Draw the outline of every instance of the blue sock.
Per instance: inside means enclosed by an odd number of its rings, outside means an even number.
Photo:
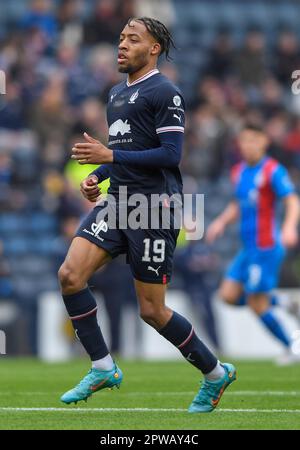
[[[276,318],[271,309],[269,309],[261,315],[259,316],[263,323],[276,338],[282,342],[284,346],[289,347],[290,345],[290,341],[278,319]]]
[[[278,300],[278,298],[275,294],[271,294],[270,297],[270,305],[275,306],[279,305],[280,304]]]
[[[77,293],[69,295],[63,295],[63,299],[74,328],[75,333],[92,360],[93,361],[100,359],[108,355],[109,351],[108,350],[97,321],[97,304],[89,288],[86,288]]]
[[[236,303],[235,305],[238,306],[243,306],[247,305],[247,296],[243,293]],[[274,294],[272,294],[269,296],[270,300],[270,305],[273,306],[279,305],[279,302],[277,296]]]
[[[188,361],[199,369],[200,369],[203,374],[207,374],[213,370],[217,364],[218,360],[197,336],[194,331],[193,327],[187,319],[174,311],[170,321],[158,332],[179,349],[182,354]]]

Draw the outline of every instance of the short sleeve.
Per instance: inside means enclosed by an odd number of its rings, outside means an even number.
[[[166,83],[160,86],[156,91],[154,96],[153,103],[155,114],[155,123],[156,133],[159,134],[167,132],[179,132],[184,133],[185,119],[185,109],[184,100],[180,92],[174,85]]]
[[[279,165],[274,172],[272,176],[271,184],[276,196],[280,197],[284,197],[294,192],[295,188],[289,176],[288,172],[284,166],[280,165]]]

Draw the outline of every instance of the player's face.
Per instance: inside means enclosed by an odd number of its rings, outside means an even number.
[[[241,154],[243,158],[247,163],[252,164],[256,164],[264,155],[266,151],[268,144],[268,138],[264,133],[252,130],[244,129],[240,134],[238,138],[238,142]]]
[[[149,64],[152,58],[155,58],[159,56],[160,46],[148,32],[144,24],[134,21],[130,21],[130,26],[127,24],[121,33],[118,51],[118,68],[119,72],[131,74],[138,71]]]

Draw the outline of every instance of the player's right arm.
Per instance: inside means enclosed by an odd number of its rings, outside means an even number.
[[[103,164],[98,167],[83,180],[80,185],[80,190],[83,196],[88,200],[92,202],[96,202],[101,192],[100,188],[99,188],[98,184],[110,177],[110,164]],[[92,143],[96,143],[100,142],[90,136],[86,133],[84,133],[87,140]]]
[[[88,200],[92,202],[96,202],[97,199],[101,193],[100,189],[98,185],[99,181],[97,176],[92,174],[91,174],[81,182],[80,186],[80,190],[83,196]]]
[[[220,237],[224,234],[225,230],[228,225],[237,221],[239,217],[239,204],[235,201],[231,201],[225,209],[209,226],[206,233],[206,241],[209,243],[213,243],[216,239]]]
[[[283,245],[287,248],[292,248],[298,243],[298,227],[300,215],[299,198],[295,191],[295,187],[290,178],[287,170],[283,165],[278,165],[274,172],[273,172],[271,181],[272,187],[277,197],[283,200],[285,207],[285,215],[281,230],[281,240]]]

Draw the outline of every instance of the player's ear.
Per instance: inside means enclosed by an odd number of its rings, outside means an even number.
[[[159,43],[154,43],[152,46],[152,48],[150,54],[152,55],[159,56],[161,51],[161,47]]]

